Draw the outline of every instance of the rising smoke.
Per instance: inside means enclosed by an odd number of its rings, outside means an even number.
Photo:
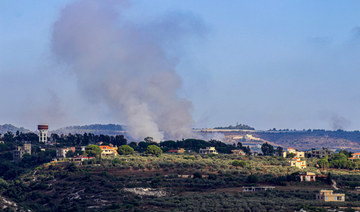
[[[135,24],[124,20],[122,12],[130,5],[127,1],[101,0],[80,0],[64,8],[53,29],[52,48],[57,59],[66,64],[75,74],[79,86],[89,100],[95,102],[100,101],[107,104],[119,121],[124,121],[130,135],[135,139],[142,139],[147,136],[151,136],[157,141],[164,139],[180,139],[193,135],[191,130],[193,122],[191,114],[192,106],[191,102],[178,98],[177,92],[181,85],[180,77],[176,72],[177,58],[167,56],[166,46],[178,42],[181,35],[198,34],[201,30],[201,23],[192,17],[178,15],[174,16],[164,17],[159,21],[147,24]]]

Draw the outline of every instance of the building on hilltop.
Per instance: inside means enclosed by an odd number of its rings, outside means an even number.
[[[285,158],[290,154],[295,154],[295,156],[301,158],[305,157],[305,153],[302,151],[295,150],[294,148],[290,147],[286,149],[288,150],[283,152],[283,157]]]
[[[182,154],[186,151],[185,150],[184,148],[180,148],[177,150],[169,150],[168,153],[177,153]]]
[[[306,151],[305,155],[307,156],[305,157],[312,158],[310,157],[322,158],[326,156],[331,157],[334,151],[328,149],[323,147],[321,150],[312,149],[311,151]]]
[[[31,155],[31,145],[30,143],[27,143],[23,144],[23,146],[18,146],[16,150],[13,151],[13,160],[15,161],[19,160],[24,157],[23,156],[24,154],[28,154]]]
[[[66,158],[66,154],[70,151],[71,151],[75,153],[75,147],[71,147],[67,148],[58,148],[56,151],[57,158]]]
[[[303,169],[307,167],[306,165],[306,161],[300,161],[302,160],[298,157],[296,157],[292,158],[289,162],[289,165],[292,166],[302,169]]]
[[[206,147],[205,149],[201,149],[200,147],[199,153],[202,154],[218,154],[215,148],[216,147]]]
[[[332,201],[340,202],[341,201],[345,201],[345,194],[335,194],[334,195],[333,190],[320,190],[319,194],[316,195],[316,200],[325,201],[325,202]]]
[[[89,157],[83,156],[79,155],[81,156],[75,156],[71,158],[71,161],[77,162],[81,162],[85,160],[95,159],[93,158],[95,157]]]
[[[300,176],[300,180],[301,182],[305,181],[309,182],[316,181],[316,174],[311,172],[306,172],[306,174],[300,175],[298,176]]]
[[[350,160],[355,160],[360,159],[360,153],[354,153],[353,152],[352,157],[348,158]]]
[[[101,148],[102,152],[101,151],[101,156],[116,156],[118,154],[117,151],[118,148],[117,147],[113,147],[104,145],[105,146],[98,146]]]
[[[246,155],[244,151],[242,150],[231,150],[232,154],[234,155],[238,155],[245,156]]]

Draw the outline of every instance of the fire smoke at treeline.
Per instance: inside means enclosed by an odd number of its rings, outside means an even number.
[[[176,71],[176,59],[170,59],[166,53],[165,45],[177,42],[176,38],[186,34],[198,34],[201,30],[201,25],[192,17],[181,15],[173,15],[164,17],[159,21],[143,25],[130,23],[122,19],[122,13],[128,6],[128,1],[94,0],[80,0],[65,7],[62,11],[60,17],[55,24],[53,31],[52,48],[55,55],[58,60],[68,65],[77,78],[78,85],[89,100],[103,102],[111,109],[118,120],[126,122],[130,135],[136,139],[141,139],[147,136],[151,136],[158,141],[166,138],[179,139],[192,136],[191,130],[193,122],[191,114],[192,106],[191,102],[178,98],[176,92],[181,86],[181,80]]]

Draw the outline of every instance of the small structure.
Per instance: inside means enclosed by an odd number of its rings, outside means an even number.
[[[292,166],[302,169],[303,169],[307,167],[306,165],[306,161],[300,161],[302,160],[298,157],[296,157],[292,158],[289,162],[289,165]]]
[[[48,139],[47,141],[48,129],[48,125],[46,124],[40,124],[42,125],[38,125],[39,137],[39,142],[47,143]]]
[[[100,146],[101,150],[102,150],[101,155],[102,156],[116,156],[118,154],[117,151],[118,148],[117,147],[105,146]]]
[[[244,193],[245,192],[254,192],[263,191],[272,190],[276,188],[272,186],[264,186],[262,187],[242,187]]]
[[[232,154],[235,155],[239,155],[243,156],[246,155],[244,151],[242,150],[231,150]]]
[[[333,190],[320,190],[319,194],[316,195],[316,200],[325,201],[325,202],[332,201],[340,202],[341,201],[345,201],[345,194],[335,194],[334,195]]]
[[[353,152],[352,157],[348,158],[350,160],[355,160],[360,159],[360,153],[354,153]]]
[[[75,147],[70,147],[68,148],[60,148],[56,150],[57,159],[58,158],[66,158],[66,155],[69,151],[73,151],[75,154]]]
[[[322,158],[326,156],[327,155],[330,159],[331,155],[332,157],[333,151],[326,148],[322,148],[321,150],[312,149],[311,151],[306,151],[306,157],[311,157]]]
[[[71,158],[71,161],[77,162],[81,162],[85,160],[95,159],[93,158],[95,157],[89,157],[83,156],[79,155],[81,156],[75,156]]]
[[[182,154],[186,151],[185,150],[184,148],[181,148],[177,150],[169,150],[168,153],[177,153]]]
[[[287,155],[291,154],[295,154],[295,156],[301,158],[305,157],[305,152],[301,151],[299,151],[291,147],[289,147],[286,152],[285,150],[283,153],[283,157],[286,158],[287,156]]]
[[[316,181],[316,174],[311,172],[306,172],[306,174],[300,175],[299,175],[300,177],[300,181],[302,181],[300,182],[305,181],[309,182]]]
[[[17,149],[13,151],[13,160],[15,161],[19,160],[24,157],[22,155],[27,154],[31,155],[31,144],[27,143],[26,143],[22,146],[18,146]]]
[[[215,148],[216,147],[207,147],[204,149],[200,149],[199,152],[201,154],[218,154]]]

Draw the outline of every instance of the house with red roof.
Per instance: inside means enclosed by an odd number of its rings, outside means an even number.
[[[299,157],[295,157],[293,158],[289,161],[289,165],[292,166],[302,169],[303,169],[307,168],[306,163],[306,161],[302,161]]]
[[[286,158],[287,156],[287,155],[291,154],[295,154],[297,158],[298,157],[301,158],[305,157],[305,153],[303,151],[299,151],[291,147],[290,147],[286,149],[288,150],[283,152],[283,157]]]
[[[353,152],[352,157],[348,158],[349,160],[353,160],[360,159],[360,153],[354,153]]]
[[[100,147],[102,151],[101,156],[116,156],[118,154],[117,151],[118,148],[117,147],[113,147],[105,145],[101,146],[98,147]]]

